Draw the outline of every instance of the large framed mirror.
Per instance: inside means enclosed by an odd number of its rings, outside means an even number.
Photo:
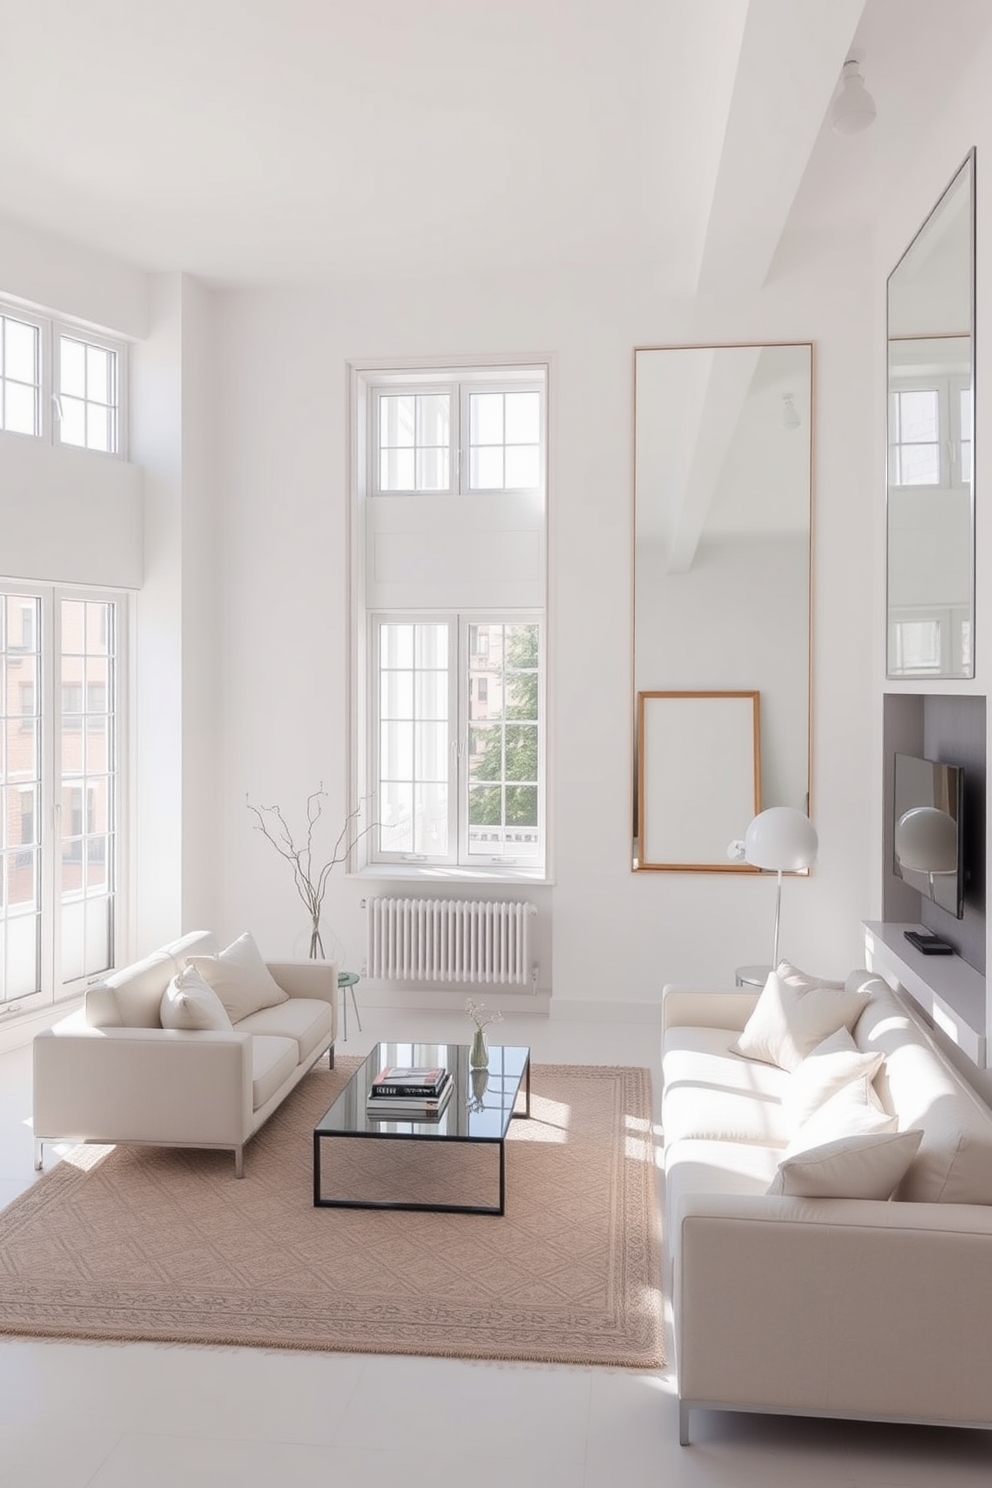
[[[893,271],[887,283],[888,449],[887,520],[887,675],[892,678],[958,678],[974,676],[974,573],[973,409],[975,240],[974,159],[972,150]]]
[[[638,347],[634,353],[634,755],[632,867],[636,870],[754,872],[727,855],[731,842],[743,838],[753,810],[779,804],[809,811],[810,749],[810,616],[813,345],[806,343]],[[754,694],[760,737],[737,727],[734,759],[716,765],[712,739],[704,736],[714,715],[712,709],[657,708],[650,752],[641,759],[638,747],[640,694]],[[752,796],[727,790],[724,775],[745,779],[752,750],[759,774]],[[679,790],[653,774],[675,751],[679,760]],[[656,841],[678,843],[677,856],[639,839],[648,819]],[[666,748],[658,733],[663,728],[679,730],[678,747]],[[721,819],[701,805],[719,797]]]

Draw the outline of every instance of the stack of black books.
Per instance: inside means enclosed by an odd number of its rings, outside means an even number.
[[[367,1114],[375,1119],[394,1120],[400,1119],[415,1120],[431,1119],[440,1116],[451,1094],[452,1082],[449,1072],[445,1068],[409,1067],[390,1067],[383,1068],[372,1082],[367,1099]]]

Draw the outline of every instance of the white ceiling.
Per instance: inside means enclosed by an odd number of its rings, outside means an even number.
[[[32,0],[0,0],[0,207],[5,215],[152,269],[182,269],[218,282],[293,281],[342,276],[443,273],[454,263],[478,267],[652,264],[664,286],[685,293],[719,275],[762,283],[783,243],[863,221],[885,183],[897,178],[992,19],[990,0],[579,0]],[[880,117],[864,136],[838,137],[823,123],[851,46],[859,51]]]

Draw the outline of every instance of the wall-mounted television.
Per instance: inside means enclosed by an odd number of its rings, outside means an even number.
[[[963,919],[965,882],[963,846],[964,769],[959,766],[897,753],[894,760],[893,872],[950,915]]]

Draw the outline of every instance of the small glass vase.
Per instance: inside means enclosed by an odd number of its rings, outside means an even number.
[[[484,1068],[488,1066],[489,1060],[489,1053],[485,1030],[477,1026],[470,1049],[469,1062],[471,1068]]]

